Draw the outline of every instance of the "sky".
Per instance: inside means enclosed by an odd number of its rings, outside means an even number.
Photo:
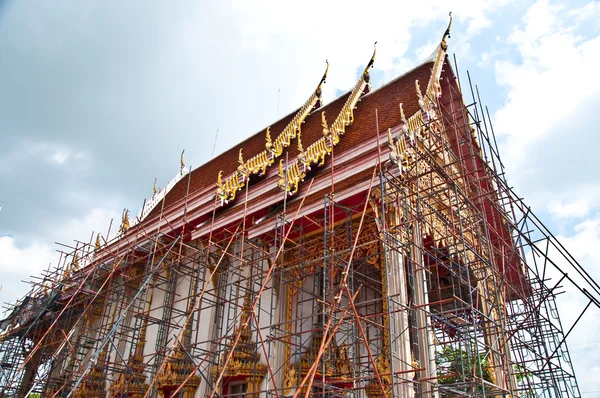
[[[136,214],[145,199],[151,197],[155,177],[162,188],[179,172],[179,155],[184,148],[186,164],[195,167],[221,152],[300,106],[315,88],[328,60],[331,65],[323,96],[326,103],[351,88],[371,54],[374,41],[378,42],[372,81],[375,89],[419,64],[434,51],[446,27],[450,10],[454,17],[449,51],[456,55],[463,83],[468,69],[491,115],[510,183],[581,264],[600,281],[600,175],[597,171],[600,97],[600,2],[579,1],[527,1],[495,0],[469,1],[423,0],[411,3],[395,1],[304,1],[295,5],[279,1],[104,1],[72,2],[57,0],[52,2],[0,1],[0,204],[0,302],[14,301],[28,291],[25,281],[58,260],[58,242],[74,245],[74,238],[88,242],[93,231],[106,232],[112,217],[118,225],[123,207]],[[583,397],[600,396],[600,310],[592,306],[567,339]],[[568,329],[587,302],[568,287],[558,299],[564,329]]]

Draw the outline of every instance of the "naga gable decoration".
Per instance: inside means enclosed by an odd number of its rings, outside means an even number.
[[[321,102],[322,86],[326,81],[329,65],[327,61],[326,70],[319,83],[316,89],[309,98],[279,135],[272,141],[270,131],[270,127],[266,129],[265,140],[265,149],[256,155],[245,161],[242,159],[242,148],[240,148],[237,170],[223,181],[222,172],[219,173],[217,184],[217,194],[221,200],[222,204],[234,200],[237,191],[244,187],[251,175],[257,175],[261,176],[265,174],[268,167],[273,164],[278,157],[282,155],[284,148],[289,147],[292,140],[301,135],[301,125],[311,112],[316,108],[320,107]]]

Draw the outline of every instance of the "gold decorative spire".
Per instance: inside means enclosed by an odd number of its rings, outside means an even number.
[[[440,97],[442,93],[441,94],[440,78],[445,60],[446,56],[446,52],[448,48],[447,39],[450,38],[450,31],[452,23],[452,14],[450,11],[449,16],[450,18],[448,26],[444,33],[434,59],[434,64],[432,70],[425,92],[425,100],[421,108],[425,111],[431,111],[432,106],[435,106],[436,99]]]
[[[266,143],[265,142],[265,147],[268,152],[271,152],[273,148],[272,140],[270,134],[270,128],[269,126],[266,130],[266,135],[265,139]]]
[[[323,128],[323,134],[324,136],[328,136],[329,134],[329,128],[327,123],[325,111],[324,110],[321,114],[321,125]]]
[[[418,80],[419,79],[415,80],[415,86],[418,99],[418,103],[421,109],[425,110],[425,104]]]
[[[406,125],[407,123],[407,122],[403,109],[403,104],[401,103],[399,104],[400,114],[400,118],[402,123]]]
[[[185,167],[184,159],[184,155],[185,149],[181,152],[180,159],[180,170],[182,171]]]
[[[154,195],[155,195],[158,193],[157,184],[156,186],[157,180],[157,178],[155,178],[153,188]]]
[[[91,369],[85,380],[75,392],[74,391],[73,397],[78,398],[86,398],[90,397],[95,398],[102,398],[106,396],[106,374],[105,370],[110,344],[106,341],[101,352]],[[107,330],[110,330],[114,324],[117,307],[116,303],[113,307],[110,319],[107,325]]]
[[[156,381],[157,389],[163,394],[165,389],[169,389],[173,387],[179,387],[187,379],[187,381],[183,387],[183,398],[193,398],[196,390],[200,384],[200,377],[195,372],[196,370],[194,364],[188,360],[185,350],[191,351],[190,347],[192,335],[193,315],[195,307],[195,299],[191,299],[187,308],[187,318],[183,328],[182,341],[177,342],[172,354],[166,358],[166,362],[156,377]],[[194,281],[192,298],[196,297],[198,282],[198,277]],[[187,378],[194,371],[193,377]]]
[[[144,349],[146,342],[146,336],[153,296],[153,290],[151,290],[146,311],[145,312],[142,327],[138,339],[134,354],[129,358],[127,366],[131,369],[131,374],[120,373],[116,382],[110,386],[111,396],[122,396],[143,397],[149,387],[146,382],[146,376],[144,372],[145,365],[144,360]]]
[[[301,134],[298,134],[298,139],[297,137],[298,144],[297,142],[298,146],[297,144],[298,148],[298,150],[301,154],[303,152],[303,148],[301,140]]]
[[[79,257],[77,252],[76,250],[73,257],[72,266],[72,270],[74,271],[79,269]]]
[[[368,91],[370,77],[369,70],[374,64],[376,53],[376,43],[375,41],[374,51],[361,76],[348,97],[344,105],[332,125],[328,126],[324,111],[321,115],[322,116],[323,137],[309,145],[303,153],[299,154],[297,159],[287,165],[285,178],[282,177],[283,173],[281,165],[279,175],[278,186],[282,189],[286,190],[289,194],[293,194],[298,191],[299,183],[303,180],[306,175],[306,171],[311,170],[311,164],[324,165],[326,156],[331,153],[333,148],[340,140],[339,136],[345,134],[345,128],[353,122],[354,118],[353,111],[361,97],[364,93]],[[302,170],[299,168],[302,164]]]
[[[301,131],[301,125],[314,109],[320,106],[320,101],[322,90],[322,84],[326,81],[329,65],[327,61],[326,69],[316,89],[283,130],[274,140],[271,139],[270,128],[267,128],[265,138],[265,150],[246,160],[238,166],[237,170],[224,180],[217,180],[217,193],[221,200],[226,203],[234,199],[237,191],[241,190],[245,185],[248,178],[254,174],[264,175],[267,168],[273,164],[277,158],[281,156],[284,149],[290,146],[293,139],[297,138]]]
[[[374,65],[376,54],[376,48],[377,40],[374,44],[374,51],[371,58],[366,67],[363,73],[363,77],[365,78],[368,83],[369,81],[369,69]]]
[[[99,251],[101,248],[101,246],[100,233],[97,233],[95,244],[95,251]]]
[[[247,168],[243,158],[243,148],[240,148],[238,156],[238,166],[237,170],[240,175],[241,175],[243,180],[245,180],[248,176],[248,168]]]
[[[252,301],[253,296],[252,287],[252,281],[253,279],[251,267],[247,267],[250,269],[250,274],[246,282],[246,290],[239,322],[233,331],[232,335],[228,336],[227,348],[220,358],[219,364],[211,368],[211,375],[215,381],[219,374],[223,373],[223,377],[236,377],[245,379],[248,384],[247,396],[254,398],[259,398],[260,385],[267,371],[267,366],[260,362],[261,356],[257,345],[252,338],[252,323],[251,318],[253,314]],[[226,365],[225,358],[230,357]]]
[[[278,182],[278,186],[283,189],[285,189],[285,185],[286,185],[284,169],[283,164],[284,160],[282,158],[279,163],[278,172],[278,178],[279,176]]]
[[[451,37],[450,35],[450,31],[452,23],[452,12],[449,12],[449,23],[447,28],[443,36],[442,40],[440,44],[442,49],[445,51],[446,51],[448,47],[446,39]]]
[[[122,213],[122,220],[119,231],[120,233],[124,233],[128,230],[130,226],[129,215],[129,210],[125,208]]]
[[[329,66],[328,60],[326,60],[326,69],[318,86],[314,93],[316,93],[318,97],[320,97],[322,92],[322,86],[326,81],[327,76],[328,72]]]

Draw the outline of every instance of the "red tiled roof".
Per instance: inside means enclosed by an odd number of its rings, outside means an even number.
[[[354,111],[354,123],[349,126],[335,149],[336,153],[344,152],[364,141],[365,137],[374,135],[376,127],[375,109],[377,109],[379,121],[379,130],[383,131],[400,124],[399,104],[403,103],[404,111],[408,118],[419,109],[414,81],[418,79],[422,90],[424,92],[430,76],[434,61],[428,61],[382,87],[369,93],[361,98]],[[210,186],[216,187],[218,171],[223,170],[223,177],[228,176],[236,170],[239,149],[243,148],[244,159],[249,159],[265,149],[265,130],[262,130],[232,148],[192,171],[190,179],[189,195]],[[304,149],[323,136],[321,122],[321,112],[325,111],[328,124],[332,124],[350,94],[350,91],[325,106],[320,108],[307,117],[301,128],[301,138]],[[166,196],[164,205],[165,209],[185,197],[189,178],[182,178]],[[294,112],[271,125],[271,135],[274,140],[293,118],[296,112]],[[287,150],[290,161],[298,155],[297,142],[293,142]],[[161,210],[163,204],[158,204],[147,218],[151,218]],[[270,167],[277,167],[277,162]]]

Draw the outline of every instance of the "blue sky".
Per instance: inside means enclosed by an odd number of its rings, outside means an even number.
[[[68,2],[59,0],[51,3],[27,1],[0,2],[0,203],[5,204],[0,213],[0,302],[11,301],[28,291],[27,285],[20,283],[58,259],[55,242],[89,241],[92,231],[106,231],[111,218],[118,220],[124,206],[135,214],[145,198],[151,197],[154,178],[164,187],[178,171],[180,150],[186,149],[186,162],[196,167],[210,158],[216,130],[220,129],[216,149],[217,154],[299,106],[315,87],[328,59],[331,66],[323,97],[327,102],[353,85],[357,69],[370,58],[373,41],[379,41],[373,79],[375,88],[407,71],[432,53],[446,27],[448,10],[455,16],[449,50],[456,54],[461,72],[470,71],[492,116],[510,183],[590,273],[600,280],[600,178],[597,172],[600,81],[596,76],[600,59],[600,3],[583,1],[418,1],[409,5],[398,2],[303,2],[293,7],[278,1],[177,2],[175,6],[159,2]],[[584,397],[600,396],[600,311],[592,307],[568,340]],[[565,327],[569,326],[585,303],[569,289],[558,299]]]

